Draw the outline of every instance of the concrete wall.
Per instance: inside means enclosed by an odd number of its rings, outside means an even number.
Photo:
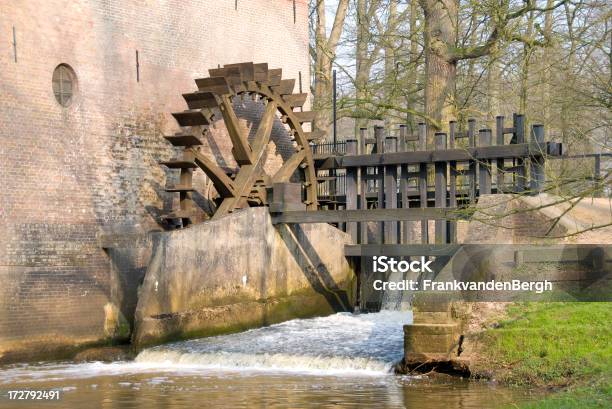
[[[252,208],[239,211],[218,220],[204,223],[186,229],[156,234],[151,261],[140,294],[136,315],[134,343],[139,346],[162,342],[168,340],[233,332],[295,318],[327,314],[350,309],[354,302],[355,276],[343,254],[343,244],[351,242],[348,235],[327,224],[287,225],[273,227],[267,208]]]
[[[127,231],[143,233],[159,228],[159,213],[170,208],[177,195],[163,192],[167,179],[177,177],[156,163],[176,156],[162,135],[177,128],[169,113],[187,108],[180,94],[196,90],[194,79],[207,75],[207,70],[221,64],[249,61],[264,62],[283,69],[283,77],[298,79],[300,71],[307,90],[309,74],[307,0],[297,0],[295,20],[292,0],[240,0],[236,10],[234,0],[205,1],[65,0],[22,0],[0,2],[0,52],[0,184],[3,190],[0,196],[0,332],[0,361],[62,346],[101,341],[109,337],[104,325],[124,306],[106,307],[114,303],[115,283],[138,283],[145,260],[126,262],[125,254],[112,261],[95,239],[99,233],[121,225]],[[52,87],[52,73],[59,63],[69,64],[77,75],[77,89],[72,103],[64,108],[55,99]],[[233,166],[224,129],[219,127],[205,141],[204,149],[224,166]],[[277,125],[269,151],[278,158],[289,143],[282,127]],[[256,124],[250,112],[247,105],[241,110],[246,128]],[[202,204],[203,176],[196,174],[197,202]],[[136,78],[136,49],[139,53],[140,79]],[[13,28],[16,34],[17,62],[12,46]]]

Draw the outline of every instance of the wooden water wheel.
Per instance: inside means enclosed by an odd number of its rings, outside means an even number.
[[[190,225],[193,219],[192,181],[193,169],[199,167],[207,175],[218,194],[214,207],[208,210],[213,220],[241,208],[267,205],[267,190],[275,183],[288,182],[296,173],[304,187],[304,201],[308,210],[317,210],[316,175],[313,156],[308,142],[322,135],[303,131],[302,124],[314,120],[314,112],[293,111],[303,106],[307,98],[307,93],[293,93],[296,79],[282,79],[282,69],[268,69],[267,63],[255,64],[250,62],[226,65],[222,68],[210,69],[208,78],[195,79],[199,91],[183,94],[189,109],[182,112],[172,114],[183,130],[177,134],[165,137],[172,145],[184,147],[183,158],[161,163],[171,169],[180,169],[180,184],[165,188],[169,192],[178,192],[180,196],[180,209],[164,216],[169,223],[177,227]],[[201,142],[194,134],[194,128],[205,134],[218,114],[222,118],[232,144],[232,154],[239,167],[236,172],[228,172],[197,149]],[[274,122],[278,116],[287,128],[295,150],[274,174],[268,176],[263,167],[264,152],[269,142]],[[257,130],[249,142],[246,132],[240,125],[233,106],[233,99],[247,95],[265,105]]]

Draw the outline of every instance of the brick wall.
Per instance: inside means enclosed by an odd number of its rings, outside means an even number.
[[[309,76],[307,0],[296,0],[296,23],[292,0],[240,0],[236,11],[234,0],[205,1],[85,0],[69,2],[60,0],[1,2],[0,24],[0,90],[0,230],[0,361],[10,359],[19,351],[32,352],[42,348],[97,341],[104,338],[105,305],[111,301],[112,283],[137,282],[143,270],[141,260],[132,269],[124,260],[113,270],[108,254],[99,247],[95,235],[118,224],[129,230],[146,231],[158,227],[158,215],[175,200],[163,191],[169,173],[156,163],[175,156],[161,135],[177,128],[169,113],[186,108],[180,94],[195,90],[194,78],[206,76],[208,67],[243,61],[268,62],[270,66],[283,68],[283,77],[297,79],[300,71],[306,89]],[[61,63],[69,64],[77,74],[78,88],[73,103],[65,109],[56,102],[51,85],[54,68]],[[210,154],[232,166],[223,129],[217,129],[205,144]],[[278,124],[269,156],[281,156],[286,147],[282,128]],[[246,127],[253,124],[255,112],[246,108],[242,110]],[[17,62],[10,41],[15,26]],[[136,49],[139,53],[140,81],[136,81]],[[113,279],[111,272],[137,277]]]

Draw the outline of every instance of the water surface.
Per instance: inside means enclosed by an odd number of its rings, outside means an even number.
[[[425,376],[397,376],[392,373],[392,365],[403,357],[403,336],[402,325],[411,321],[410,313],[395,311],[384,311],[379,313],[358,315],[342,313],[320,318],[295,320],[242,333],[167,344],[142,351],[133,362],[96,363],[61,362],[13,365],[0,368],[0,406],[22,408],[54,407],[101,408],[310,408],[321,407],[424,408],[495,408],[533,398],[526,391],[500,387],[490,384],[446,377],[433,379]],[[61,400],[57,402],[8,402],[5,392],[13,389],[61,389]]]

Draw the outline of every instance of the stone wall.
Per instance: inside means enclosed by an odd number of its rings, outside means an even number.
[[[146,2],[130,0],[84,0],[68,2],[57,0],[2,1],[0,16],[0,33],[6,40],[0,48],[0,182],[3,190],[0,200],[0,281],[0,361],[30,357],[36,352],[109,339],[105,326],[119,310],[133,309],[133,300],[122,306],[117,302],[133,299],[116,291],[116,282],[132,285],[142,278],[144,252],[131,268],[122,254],[113,261],[96,240],[100,233],[121,225],[124,230],[144,234],[159,227],[159,214],[178,198],[163,191],[167,179],[176,177],[156,163],[176,155],[161,135],[177,129],[170,113],[187,108],[180,94],[196,90],[194,79],[207,75],[207,70],[221,64],[249,61],[264,62],[282,69],[285,78],[309,78],[307,1],[297,0],[295,11],[291,0],[253,0],[236,2],[232,0]],[[76,72],[76,91],[71,104],[65,108],[56,101],[52,87],[53,69],[63,62]],[[217,161],[232,166],[223,127],[218,128],[203,146]],[[278,158],[285,147],[283,129],[277,126],[269,151]],[[245,106],[240,109],[246,127],[254,126],[257,113]],[[16,36],[17,62],[11,44],[14,27]],[[204,186],[201,174],[196,179],[198,189]],[[139,79],[136,70],[136,50],[139,56]]]
[[[355,275],[343,254],[344,244],[350,243],[350,236],[327,224],[285,225],[273,226],[267,208],[252,208],[239,211],[215,221],[211,221],[185,229],[155,234],[152,256],[140,294],[136,315],[134,344],[141,346],[170,340],[227,333],[275,323],[294,318],[324,315],[337,311],[352,310],[356,291]]]

